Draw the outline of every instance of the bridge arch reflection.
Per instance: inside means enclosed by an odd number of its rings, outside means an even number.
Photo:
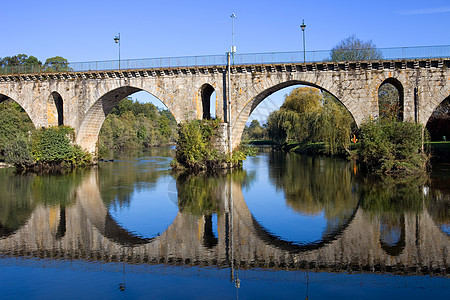
[[[242,268],[260,267],[269,268],[297,269],[312,265],[316,268],[339,270],[354,266],[360,266],[362,270],[372,270],[377,266],[395,266],[406,271],[411,266],[434,271],[436,266],[444,266],[448,258],[448,238],[435,226],[429,226],[432,220],[426,211],[420,212],[418,222],[414,214],[404,213],[405,243],[404,250],[394,257],[383,248],[380,242],[380,223],[365,217],[366,211],[359,204],[349,219],[342,223],[338,230],[314,244],[302,246],[293,244],[271,234],[258,223],[247,206],[242,191],[243,184],[247,179],[239,174],[224,175],[205,193],[207,197],[219,196],[215,206],[206,203],[202,206],[192,202],[192,210],[187,206],[180,210],[171,224],[159,236],[149,239],[135,235],[115,222],[109,213],[102,197],[100,183],[95,170],[85,175],[71,194],[74,199],[64,206],[53,206],[38,205],[24,225],[20,226],[15,233],[0,239],[0,254],[27,255],[40,255],[47,252],[52,257],[72,257],[110,261],[120,259],[134,263],[174,263],[192,265],[206,265],[229,266],[232,261]],[[425,253],[423,249],[431,249],[427,253],[431,259],[417,258],[417,251]],[[184,196],[181,185],[186,183],[177,182],[179,189],[179,203]],[[203,207],[196,215],[194,207]],[[218,228],[215,232],[213,227],[216,222]],[[389,245],[394,247],[398,240]],[[211,216],[217,215],[217,221]],[[83,252],[86,257],[79,257]]]

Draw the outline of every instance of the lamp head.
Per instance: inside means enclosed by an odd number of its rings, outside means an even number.
[[[304,23],[304,19],[302,23],[300,26],[303,32],[305,30],[306,26]]]

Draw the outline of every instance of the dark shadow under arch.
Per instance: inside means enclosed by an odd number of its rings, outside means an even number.
[[[202,119],[211,119],[211,96],[215,90],[210,84],[204,84],[201,88],[202,109],[203,113],[202,115]],[[214,108],[215,106],[215,100],[214,102]]]
[[[433,111],[426,124],[426,127],[430,135],[430,141],[443,141],[445,136],[447,141],[450,141],[450,96],[446,97]]]
[[[53,124],[49,124],[51,125],[55,125],[59,126],[64,125],[64,121],[63,104],[63,100],[61,96],[58,92],[52,92],[49,98],[49,105],[54,106],[54,113],[56,113],[57,119],[57,123]]]
[[[0,103],[1,103],[9,99],[11,99],[7,96],[2,94],[0,94]]]
[[[400,122],[404,120],[404,89],[402,83],[398,80],[394,78],[391,77],[386,79],[379,85],[378,90],[378,99],[379,113],[380,117],[381,115],[380,111],[386,108],[380,106],[380,100],[379,95],[380,89],[383,85],[388,84],[389,84],[396,88],[396,89],[398,93],[398,98],[397,102],[398,107],[397,118]]]

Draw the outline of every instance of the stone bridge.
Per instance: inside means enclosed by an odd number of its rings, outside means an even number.
[[[410,119],[425,125],[432,113],[440,103],[450,96],[450,59],[433,59],[391,60],[348,62],[291,63],[232,65],[229,73],[225,65],[100,71],[90,71],[30,74],[0,75],[0,102],[10,98],[20,104],[28,114],[37,128],[64,124],[75,128],[76,142],[88,151],[95,152],[98,135],[105,118],[114,106],[122,99],[138,91],[146,91],[160,100],[171,112],[178,122],[194,119],[209,118],[210,105],[215,106],[217,117],[231,124],[232,140],[233,148],[239,143],[243,129],[250,115],[267,96],[285,87],[300,84],[316,87],[329,92],[342,102],[352,115],[359,126],[365,118],[378,116],[378,88],[385,83],[391,83],[398,89],[405,119]],[[217,99],[210,99],[215,90]],[[228,84],[230,88],[230,99],[228,99]]]
[[[217,187],[222,190],[223,199],[217,219],[217,224],[212,224],[209,216],[196,216],[179,211],[172,223],[164,232],[153,238],[145,238],[134,235],[118,225],[110,215],[102,200],[96,171],[92,170],[73,191],[74,203],[68,207],[49,206],[39,205],[32,213],[24,225],[14,231],[0,230],[0,255],[4,255],[59,259],[81,259],[89,261],[111,262],[124,261],[135,264],[175,264],[192,266],[205,265],[245,269],[250,268],[261,268],[293,270],[380,272],[390,272],[422,274],[449,274],[450,238],[437,226],[425,209],[419,213],[408,213],[403,216],[400,238],[394,246],[383,243],[380,232],[381,221],[375,217],[370,220],[363,209],[356,207],[352,216],[330,236],[311,244],[305,245],[295,244],[272,235],[257,222],[246,205],[239,183],[226,179]],[[213,234],[212,226],[217,226],[218,237]]]

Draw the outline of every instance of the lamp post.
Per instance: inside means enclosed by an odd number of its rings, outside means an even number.
[[[304,23],[304,19],[302,23],[300,26],[302,30],[303,36],[303,45],[304,63],[306,62],[306,58],[305,43],[305,31],[306,25]]]
[[[120,32],[117,37],[116,35],[114,38],[114,41],[117,45],[118,43],[119,49],[119,70],[121,69],[120,62],[121,61],[120,56]]]
[[[234,44],[234,19],[238,18],[237,17],[233,12],[231,16],[230,16],[232,20],[232,43],[231,48],[232,60],[233,66],[234,64],[234,57],[236,50],[236,46]]]

